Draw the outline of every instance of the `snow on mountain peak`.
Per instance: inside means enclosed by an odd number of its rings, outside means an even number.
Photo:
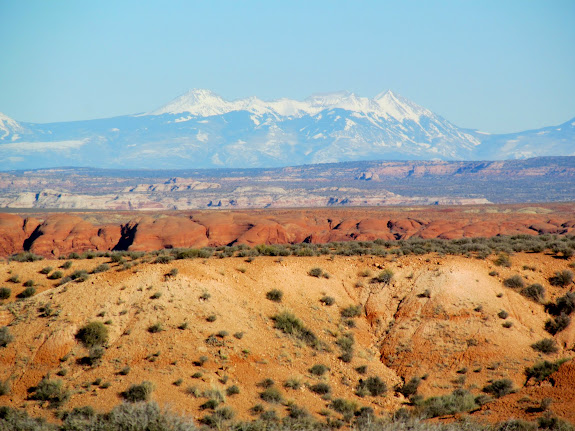
[[[11,118],[0,112],[0,140],[3,140],[12,135],[12,137],[19,137],[15,132],[20,132],[23,130],[21,125],[16,121]]]
[[[228,101],[211,91],[203,89],[193,89],[158,109],[149,113],[149,115],[176,114],[188,113],[193,116],[205,117],[224,114],[235,111],[247,111],[256,115],[271,114],[276,116],[299,117],[303,115],[315,115],[326,109],[342,109],[365,115],[373,115],[387,118],[392,117],[400,122],[407,119],[417,121],[421,115],[433,115],[431,112],[396,94],[389,90],[381,93],[372,99],[344,91],[314,94],[303,101],[284,98],[270,101],[264,101],[254,96],[247,98]]]

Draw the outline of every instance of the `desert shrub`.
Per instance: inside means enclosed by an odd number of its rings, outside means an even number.
[[[571,318],[565,314],[562,314],[553,319],[548,319],[545,323],[544,327],[546,331],[552,335],[556,335],[558,333],[566,329],[570,325]]]
[[[83,270],[78,270],[76,271],[75,271],[69,276],[71,280],[72,280],[79,283],[85,281],[89,278],[89,275],[87,271]]]
[[[355,371],[359,373],[360,374],[366,374],[368,369],[367,365],[363,365],[355,368]]]
[[[550,338],[546,338],[538,341],[530,346],[535,350],[545,354],[549,354],[558,352],[558,348],[557,344],[554,339]]]
[[[330,393],[331,389],[329,385],[325,383],[321,382],[310,386],[309,389],[313,392],[320,395],[325,395]]]
[[[28,287],[27,287],[21,292],[17,295],[17,297],[23,299],[32,297],[36,292],[36,290],[34,287],[30,286]]]
[[[505,267],[510,267],[511,265],[511,261],[508,254],[504,253],[500,253],[494,261],[494,264],[498,266]]]
[[[286,380],[284,384],[284,387],[290,389],[297,390],[301,388],[302,384],[300,380],[296,378],[291,378],[287,380]]]
[[[43,260],[43,257],[33,254],[35,253],[27,252],[23,252],[11,256],[9,260],[13,261],[22,262],[32,262],[40,260]]]
[[[35,286],[35,282],[32,280],[30,279],[23,283],[24,288],[25,287],[33,287]]]
[[[293,420],[301,421],[306,419],[311,416],[310,415],[308,411],[306,409],[295,404],[291,404],[288,408],[288,417]],[[291,428],[295,430],[296,427]]]
[[[281,302],[283,297],[283,293],[281,290],[277,289],[272,289],[266,293],[266,298],[271,301],[276,302]]]
[[[268,402],[269,403],[276,403],[276,404],[281,402],[283,398],[280,391],[275,387],[274,388],[273,386],[266,389],[261,393],[260,394],[260,398],[264,401]]]
[[[84,357],[79,360],[79,363],[92,366],[99,364],[101,359],[105,353],[105,349],[103,347],[99,346],[95,346],[91,348],[90,348],[88,356]]]
[[[524,371],[526,378],[526,383],[532,378],[536,380],[536,382],[540,382],[548,378],[552,374],[557,371],[562,364],[566,362],[566,359],[562,359],[555,362],[545,361],[537,363],[531,367],[526,367]]]
[[[346,420],[351,419],[356,412],[358,407],[354,401],[339,398],[334,400],[329,404],[329,408],[330,408],[339,413],[343,415]]]
[[[546,308],[549,313],[555,315],[559,315],[563,314],[568,315],[572,314],[575,310],[575,292],[568,292],[563,296],[558,298],[555,303],[546,304]]]
[[[240,393],[240,390],[238,386],[236,385],[231,385],[233,386],[229,386],[226,390],[226,394],[227,396],[231,396],[236,395]]]
[[[50,273],[53,269],[53,267],[49,266],[43,268],[39,271],[40,273],[41,274],[46,275]]]
[[[312,331],[305,327],[301,320],[291,313],[286,311],[284,311],[272,317],[275,328],[279,329],[286,334],[291,335],[301,340],[310,346],[315,348],[319,348],[319,341],[316,335]]]
[[[555,275],[549,278],[549,281],[551,285],[555,286],[564,287],[570,284],[573,280],[573,274],[571,271],[567,270],[562,270],[564,271],[559,271],[555,273]]]
[[[10,393],[11,389],[10,381],[8,379],[4,381],[0,381],[0,396],[8,395]]]
[[[51,380],[47,378],[43,378],[36,387],[34,387],[31,391],[30,399],[48,402],[51,408],[55,408],[59,407],[69,400],[70,392],[63,388],[63,384],[61,380]]]
[[[513,386],[513,382],[509,379],[500,379],[493,382],[485,386],[482,390],[484,392],[492,395],[497,398],[507,395],[514,392]]]
[[[513,326],[513,322],[509,321],[506,321],[502,323],[502,325],[503,327],[508,329],[512,327]]]
[[[331,306],[331,305],[335,304],[335,298],[334,298],[330,296],[323,296],[320,300],[321,303],[327,306]]]
[[[0,327],[0,348],[6,347],[9,343],[13,341],[13,337],[10,333],[9,329],[7,326],[4,326]]]
[[[145,401],[149,401],[151,394],[153,390],[153,383],[146,381],[144,381],[140,384],[133,384],[128,387],[128,389],[121,394],[123,398],[127,401],[132,403]]]
[[[356,389],[357,394],[360,396],[366,395],[377,396],[383,395],[387,390],[387,386],[385,382],[381,380],[378,376],[371,376],[364,380],[360,379]]]
[[[372,281],[385,284],[389,284],[392,280],[394,275],[393,271],[390,269],[384,269],[384,270],[380,272],[377,276],[372,279]]]
[[[274,380],[270,378],[266,378],[259,382],[258,382],[257,386],[258,386],[265,389],[269,388],[275,385],[275,384]]]
[[[322,364],[315,364],[308,370],[310,373],[316,376],[321,376],[325,374],[329,369],[326,365]]]
[[[58,271],[55,271],[51,274],[47,276],[48,279],[53,280],[59,279],[63,277],[63,273],[61,271],[57,270]]]
[[[313,277],[317,277],[318,278],[322,276],[323,272],[323,270],[322,269],[318,267],[314,267],[308,271],[308,275]]]
[[[73,263],[74,262],[68,261],[65,262],[59,267],[63,269],[70,269]]]
[[[541,284],[535,283],[521,289],[520,294],[538,303],[542,303],[545,298],[545,289]]]
[[[157,291],[158,292],[156,292],[150,296],[150,299],[159,299],[162,295],[162,293]]]
[[[170,262],[175,259],[174,256],[168,255],[159,255],[153,262],[153,263],[160,264],[166,264]]]
[[[163,331],[163,325],[161,322],[157,322],[152,325],[148,327],[148,332],[153,333],[158,333],[162,331]]]
[[[544,430],[567,431],[573,431],[574,427],[570,424],[559,418],[549,413],[548,413],[538,418],[537,419],[537,424],[540,429]]]
[[[166,279],[167,278],[176,277],[178,275],[179,271],[177,268],[172,268],[169,272],[165,274]]]
[[[419,386],[421,382],[421,378],[417,377],[414,377],[397,389],[397,392],[401,393],[403,395],[407,398],[408,398],[416,394],[418,390]]]
[[[347,307],[343,309],[342,309],[340,313],[343,318],[353,318],[360,317],[363,311],[363,307],[360,305],[351,305]]]
[[[108,339],[108,330],[103,323],[94,321],[95,322],[90,322],[78,330],[75,336],[85,347],[90,348],[97,346],[101,346],[107,343]]]
[[[108,264],[104,263],[97,266],[91,271],[93,275],[94,274],[104,272],[109,270],[110,268],[110,266]]]
[[[0,287],[0,300],[8,299],[11,295],[12,291],[10,288],[4,287]]]
[[[218,400],[214,399],[210,399],[208,400],[199,406],[200,410],[214,410],[220,403]]]
[[[7,281],[13,283],[20,283],[20,279],[18,274],[14,274],[9,277]]]
[[[514,275],[508,278],[507,278],[503,281],[503,285],[507,287],[516,289],[517,288],[521,288],[525,287],[525,284],[523,278],[519,275]]]
[[[472,410],[478,407],[472,394],[464,389],[457,389],[450,394],[427,398],[420,404],[416,410],[422,418],[430,418],[448,415],[452,415],[460,412],[464,412]]]
[[[509,313],[504,310],[502,310],[498,313],[498,317],[502,319],[506,319],[509,315]]]

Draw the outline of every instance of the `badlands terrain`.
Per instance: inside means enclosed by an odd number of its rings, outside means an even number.
[[[261,420],[268,425],[285,416],[294,421],[312,417],[336,427],[365,419],[415,416],[450,422],[467,418],[487,425],[516,418],[556,429],[568,426],[555,418],[575,422],[575,329],[567,317],[575,309],[573,294],[573,204],[552,204],[537,206],[486,206],[457,208],[420,208],[280,211],[154,214],[136,219],[132,213],[2,214],[0,285],[5,287],[0,308],[0,381],[2,385],[0,404],[24,410],[33,416],[59,422],[54,413],[87,406],[104,413],[123,401],[150,400],[210,426],[222,427],[234,421]],[[89,323],[98,336],[85,337]]]

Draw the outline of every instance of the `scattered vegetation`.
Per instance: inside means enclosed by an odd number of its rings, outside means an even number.
[[[555,362],[544,361],[537,363],[531,367],[526,367],[524,371],[526,378],[525,385],[529,380],[533,379],[537,382],[540,382],[546,379],[552,374],[558,370],[561,365],[567,361],[567,359],[562,359]]]
[[[27,287],[17,295],[18,298],[23,299],[33,297],[31,296],[35,295],[36,291],[35,287],[31,286],[29,286]]]
[[[545,299],[545,291],[544,287],[540,284],[534,283],[520,290],[520,294],[532,300],[537,303],[542,303]]]
[[[10,298],[12,291],[10,288],[4,287],[0,287],[0,300],[4,300]]]
[[[51,408],[57,408],[63,405],[70,397],[70,392],[63,387],[63,382],[60,380],[51,380],[47,378],[43,378],[36,387],[30,389],[31,392],[30,399],[35,400],[48,402]]]
[[[323,305],[330,306],[334,304],[335,304],[335,298],[330,296],[323,296],[320,300],[320,301]]]
[[[325,374],[329,369],[326,365],[322,364],[314,364],[309,370],[310,373],[316,376],[321,376]]]
[[[562,270],[564,271],[559,271],[555,273],[555,275],[549,278],[549,280],[550,284],[554,286],[565,287],[572,283],[573,279],[573,274],[574,273],[569,270]]]
[[[343,309],[342,309],[340,313],[343,318],[355,318],[360,317],[363,311],[363,307],[360,305],[351,305],[347,307]]]
[[[363,397],[367,395],[376,396],[384,395],[387,391],[387,387],[386,383],[377,376],[371,376],[364,380],[360,379],[356,389],[356,394]]]

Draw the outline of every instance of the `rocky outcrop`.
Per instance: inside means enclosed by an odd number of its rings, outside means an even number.
[[[243,244],[327,243],[337,241],[369,241],[377,239],[391,240],[406,239],[411,237],[451,239],[467,237],[485,237],[522,234],[530,235],[575,233],[575,204],[556,204],[526,209],[518,206],[497,206],[403,209],[333,209],[226,211],[175,212],[171,214],[151,213],[143,217],[134,213],[134,217],[122,223],[106,221],[117,217],[117,213],[103,214],[47,214],[43,220],[12,214],[0,214],[0,253],[4,256],[27,250],[46,256],[58,256],[63,254],[93,250],[123,250],[146,251],[167,248],[198,247]],[[95,219],[105,223],[96,224]]]

